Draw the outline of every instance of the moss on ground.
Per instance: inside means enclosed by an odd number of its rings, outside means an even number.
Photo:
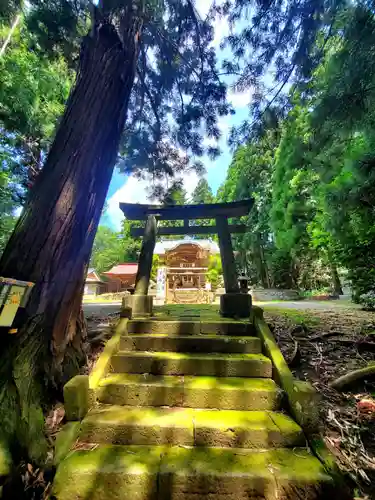
[[[209,473],[214,471],[226,475],[245,473],[257,474],[261,477],[275,473],[279,478],[294,480],[316,481],[320,479],[330,479],[325,472],[323,465],[305,449],[278,449],[259,452],[246,449],[199,448],[190,449],[174,447],[169,449],[163,458],[162,467],[180,472],[187,469],[192,471]]]
[[[55,446],[54,460],[54,464],[57,465],[68,455],[71,449],[75,443],[79,434],[81,427],[81,422],[68,422],[58,433],[56,437]]]
[[[81,420],[85,416],[88,411],[90,404],[89,381],[89,377],[86,375],[77,375],[68,382],[64,387],[64,403],[67,421]]]
[[[5,443],[0,443],[0,477],[8,475],[10,472],[12,461],[9,451]],[[1,499],[1,494],[0,497]]]
[[[267,306],[263,306],[266,313],[268,317],[281,316],[287,319],[296,324],[300,325],[304,324],[304,325],[313,327],[318,325],[322,322],[321,318],[315,315],[313,311],[306,311],[279,307],[269,306],[265,305]]]

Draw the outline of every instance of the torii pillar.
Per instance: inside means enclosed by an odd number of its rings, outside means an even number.
[[[157,226],[155,215],[149,215],[147,218],[142,244],[135,283],[135,290],[133,295],[123,297],[123,303],[122,301],[123,310],[132,309],[132,316],[137,317],[151,316],[153,311],[153,297],[148,295],[149,284],[151,275],[153,255],[156,242]]]
[[[246,317],[250,316],[252,302],[251,295],[240,293],[232,243],[227,217],[225,216],[220,216],[216,218],[216,224],[219,241],[220,252],[221,256],[224,280],[224,284],[226,293],[220,297],[220,312],[223,317]]]

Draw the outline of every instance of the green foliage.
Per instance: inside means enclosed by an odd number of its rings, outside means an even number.
[[[215,270],[220,276],[223,272],[222,265],[222,263],[220,255],[211,255],[209,259],[208,270]]]
[[[16,218],[13,214],[14,209],[16,208],[16,204],[12,196],[12,188],[11,181],[12,177],[9,171],[8,171],[3,167],[0,171],[0,255],[8,240],[16,222]],[[0,162],[1,160],[1,152],[0,154]]]
[[[176,180],[166,189],[162,186],[158,186],[156,190],[157,193],[157,197],[162,204],[163,205],[184,205],[188,203],[187,197],[187,193],[183,187],[183,182],[180,180]],[[183,221],[164,220],[158,222],[158,227],[180,227],[183,225]],[[169,236],[165,236],[162,238],[169,239],[180,239],[180,236],[176,235],[171,235]]]
[[[121,263],[131,263],[138,262],[138,258],[141,245],[140,239],[135,239],[130,236],[130,223],[125,219],[122,232],[116,232],[105,226],[99,226],[94,242],[90,263],[90,267],[92,267],[99,273],[107,271],[112,267]]]
[[[157,275],[157,271],[160,264],[160,259],[158,255],[154,254],[153,256],[151,274],[151,279],[154,281],[156,281]]]
[[[121,234],[123,247],[123,254],[122,261],[127,262],[133,263],[138,262],[138,259],[141,247],[141,238],[135,239],[130,235],[130,231],[131,227],[141,226],[139,224],[130,222],[125,219],[123,223]]]
[[[275,105],[285,110],[288,104],[286,94],[291,85],[301,82],[305,83],[311,79],[314,70],[321,61],[324,54],[322,48],[335,33],[338,21],[347,7],[347,2],[340,0],[289,0],[285,2],[260,1],[250,5],[248,0],[224,0],[217,9],[226,16],[229,22],[234,28],[226,39],[224,45],[231,49],[232,54],[223,62],[224,70],[235,75],[235,88],[240,91],[252,89],[252,103],[250,111],[251,121],[245,120],[242,125],[232,130],[231,142],[238,145],[253,137],[262,126],[265,113]]]
[[[264,124],[253,130],[249,142],[237,149],[225,183],[218,192],[226,202],[251,196],[256,200],[255,208],[248,221],[250,231],[235,241],[240,267],[247,268],[247,274],[258,283],[264,284],[261,262],[266,262],[268,278],[273,286],[317,289],[325,287],[338,292],[340,287],[338,268],[347,269],[347,278],[352,284],[354,300],[375,289],[374,259],[375,237],[374,223],[375,207],[374,113],[375,93],[375,23],[373,12],[361,5],[346,10],[332,27],[331,38],[318,35],[314,50],[320,50],[320,64],[311,74],[312,78],[291,89],[288,104],[288,113],[279,121],[278,134],[274,142],[265,149],[271,158],[261,170],[263,178],[258,182],[258,167],[264,159]],[[256,248],[263,251],[263,259],[258,258]]]
[[[14,133],[19,135],[14,145],[22,148],[31,147],[33,142],[38,143],[39,148],[44,149],[48,144],[54,132],[56,122],[63,112],[70,88],[72,77],[63,58],[59,57],[52,61],[30,49],[31,38],[23,26],[13,36],[11,44],[5,54],[0,60],[0,70],[2,77],[0,84],[0,118],[2,127],[9,133]],[[22,145],[22,141],[29,143]]]
[[[209,204],[215,202],[215,198],[206,178],[202,177],[199,181],[197,185],[192,194],[190,202],[192,204]],[[215,224],[215,220],[205,219],[197,219],[190,222],[190,225],[199,226],[209,226]]]
[[[31,38],[22,22],[15,31],[5,53],[0,59],[0,72],[2,76],[0,83],[0,254],[5,246],[17,220],[13,212],[23,204],[27,191],[42,167],[45,151],[53,136],[56,122],[62,113],[69,92],[72,76],[61,56],[52,61],[30,49]]]
[[[363,294],[358,297],[358,302],[362,305],[365,310],[375,311],[375,291],[370,291],[370,292]]]
[[[281,288],[292,289],[297,288],[293,259],[292,259],[290,253],[282,249],[276,248],[271,251],[270,262],[269,266],[271,275],[273,278],[273,285],[277,288]]]
[[[20,11],[24,3],[22,0],[0,0],[0,22],[8,23],[12,22],[17,13]]]
[[[214,197],[211,189],[206,178],[201,178],[198,183],[192,194],[191,201],[192,204],[203,204],[214,203]]]
[[[241,221],[248,225],[249,231],[243,236],[237,236],[233,237],[240,272],[249,277],[251,283],[267,287],[271,285],[272,277],[270,273],[270,253],[273,247],[269,217],[272,201],[272,176],[274,165],[275,151],[279,143],[280,129],[276,109],[265,117],[263,129],[259,135],[245,145],[238,148],[235,153],[227,174],[226,180],[218,192],[218,201],[228,202],[252,198],[254,201],[254,205],[249,216]]]
[[[93,267],[98,274],[104,271],[108,271],[111,267],[124,261],[124,249],[123,242],[119,234],[104,226],[99,226],[94,242],[90,263],[90,267]]]
[[[222,280],[222,276],[223,272],[221,259],[219,255],[211,255],[209,259],[208,269],[206,275],[206,279],[211,285],[212,292],[216,290]]]

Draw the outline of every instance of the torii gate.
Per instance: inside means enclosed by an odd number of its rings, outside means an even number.
[[[138,270],[136,278],[134,295],[125,297],[123,301],[123,307],[132,307],[133,316],[143,316],[152,314],[152,297],[148,296],[148,291],[152,265],[152,259],[157,235],[218,234],[220,251],[223,267],[224,283],[226,292],[221,298],[220,311],[223,316],[234,317],[249,317],[251,309],[251,295],[240,293],[231,238],[231,233],[245,233],[248,228],[243,224],[228,225],[228,218],[240,217],[249,214],[254,202],[252,198],[244,201],[224,203],[189,205],[168,205],[164,206],[120,203],[120,208],[129,221],[146,221],[145,228],[131,228],[131,235],[135,237],[143,236],[143,240],[139,260]],[[178,227],[157,227],[157,220],[183,220],[185,225]],[[215,219],[216,226],[190,226],[189,221],[198,219]]]

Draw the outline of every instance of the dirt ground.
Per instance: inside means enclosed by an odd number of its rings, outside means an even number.
[[[344,471],[349,482],[354,483],[355,498],[370,499],[375,498],[375,379],[368,378],[344,387],[339,391],[330,387],[331,382],[350,371],[362,368],[375,361],[375,313],[366,312],[353,308],[324,308],[312,310],[293,310],[281,307],[265,306],[265,318],[269,324],[284,355],[296,377],[311,382],[322,397],[320,409],[322,431],[326,444],[336,457],[340,468]]]

